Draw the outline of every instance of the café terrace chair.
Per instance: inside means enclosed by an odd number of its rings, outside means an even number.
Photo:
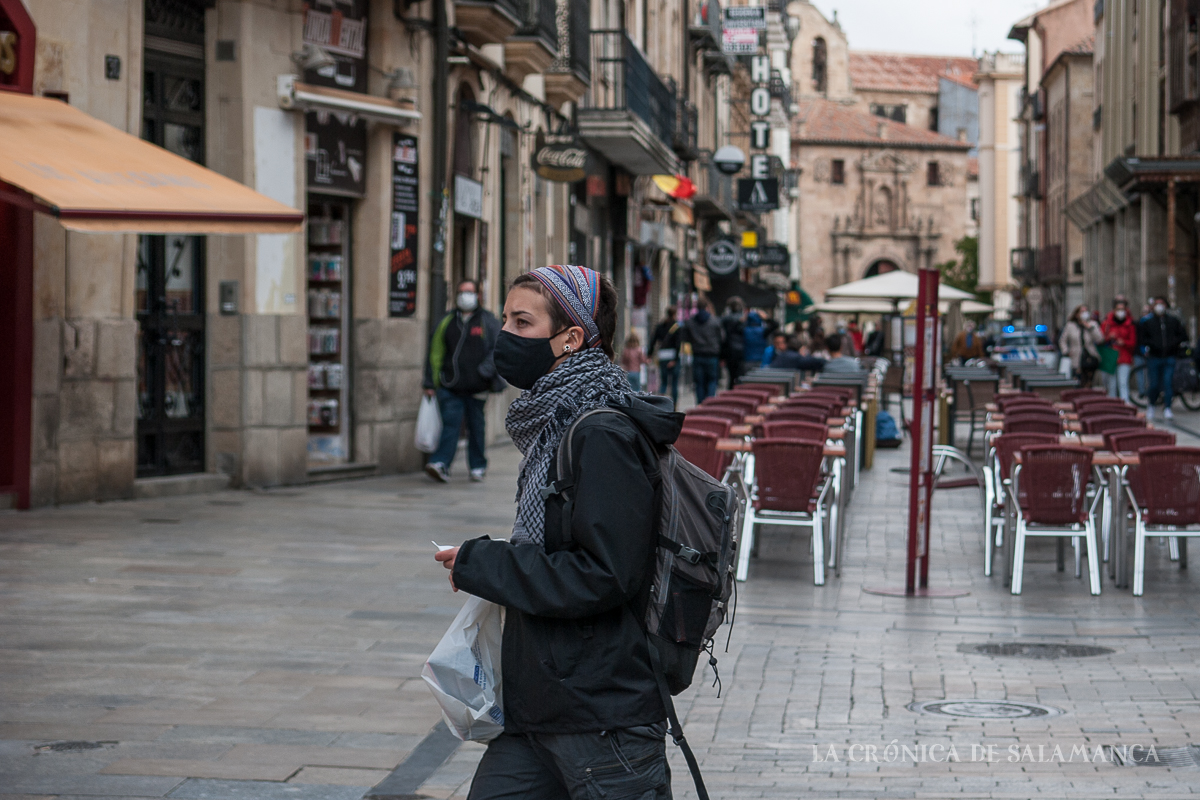
[[[703,431],[716,434],[719,438],[728,438],[730,434],[731,421],[725,418],[707,416],[700,413],[685,415],[682,430]]]
[[[809,441],[817,441],[824,444],[828,436],[828,426],[822,422],[812,422],[797,420],[782,420],[768,419],[762,423],[763,437],[773,439],[795,439]]]
[[[1045,417],[1034,417],[1010,419],[1006,416],[1004,423],[1004,433],[1034,433],[1059,435],[1063,432],[1062,421]]]
[[[984,470],[985,516],[985,575],[990,577],[993,569],[993,550],[1002,547],[1010,508],[1015,508],[1015,503],[1009,504],[1013,454],[1023,446],[1035,444],[1055,444],[1058,440],[1058,434],[1020,433],[1004,433],[993,438],[990,462]]]
[[[779,421],[792,419],[797,420],[805,420],[824,424],[829,417],[829,413],[824,408],[817,406],[783,406],[772,412],[767,418],[773,421]]]
[[[717,441],[720,437],[711,432],[684,428],[674,444],[681,456],[716,479],[721,480],[728,465],[729,454],[716,450]]]
[[[1013,572],[1011,590],[1012,595],[1021,595],[1026,541],[1027,537],[1070,537],[1076,546],[1076,576],[1079,576],[1078,538],[1082,536],[1086,542],[1091,595],[1097,595],[1101,593],[1099,559],[1093,513],[1101,495],[1097,492],[1089,506],[1086,489],[1092,470],[1092,451],[1087,448],[1054,444],[1026,445],[1020,449],[1021,461],[1013,470],[1013,492],[1018,504],[1017,524],[1014,539]]]
[[[1145,539],[1153,533],[1175,537],[1200,537],[1200,487],[1200,448],[1170,447],[1149,447],[1139,450],[1139,465],[1137,473],[1129,482],[1129,497],[1135,523],[1134,556],[1132,590],[1133,596],[1142,596],[1144,591],[1145,555]],[[1180,569],[1186,569],[1186,541],[1180,543]]]
[[[820,586],[825,584],[825,533],[827,520],[830,533],[837,531],[836,505],[832,500],[834,492],[834,477],[822,471],[824,443],[804,440],[762,438],[753,442],[753,460],[746,465],[747,481],[751,494],[744,513],[736,576],[738,582],[747,580],[751,551],[754,547],[756,526],[763,525],[810,527],[814,570],[814,584]]]
[[[1132,409],[1136,415],[1137,409],[1130,404],[1122,400],[1105,396],[1087,396],[1071,401],[1077,414],[1097,414],[1100,410],[1109,408],[1120,409]]]
[[[1146,420],[1122,415],[1106,415],[1081,418],[1084,434],[1103,434],[1111,430],[1141,428],[1146,427]]]
[[[1152,428],[1123,428],[1105,432],[1104,436],[1107,449],[1113,452],[1137,452],[1146,447],[1168,447],[1176,445],[1176,436],[1173,432]],[[1104,560],[1108,561],[1109,555],[1112,523],[1110,506],[1105,505],[1105,518],[1103,528],[1103,542]],[[1139,466],[1132,465],[1124,468],[1122,474],[1122,486],[1128,486],[1130,481],[1138,479]],[[1169,540],[1170,561],[1179,561],[1179,539],[1172,537]],[[1107,494],[1107,484],[1105,490]]]
[[[696,415],[710,417],[720,417],[728,419],[733,424],[741,424],[746,414],[743,409],[739,407],[714,404],[695,406],[686,413],[685,417]]]
[[[1060,393],[1060,398],[1062,402],[1073,402],[1076,398],[1093,397],[1108,397],[1102,389],[1088,388],[1073,389],[1065,390]]]
[[[1138,409],[1132,405],[1126,404],[1090,404],[1082,406],[1076,413],[1080,420],[1100,416],[1117,416],[1136,417],[1138,413]]]
[[[760,404],[752,397],[734,395],[727,393],[720,393],[704,400],[698,407],[702,409],[713,405],[737,407],[743,409],[744,414],[754,414]]]

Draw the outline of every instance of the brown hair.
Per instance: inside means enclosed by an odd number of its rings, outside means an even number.
[[[613,345],[616,330],[617,306],[617,293],[611,281],[603,275],[599,275],[599,295],[596,314],[594,318],[600,334],[600,346],[605,354],[611,359],[615,357]],[[527,273],[519,276],[513,281],[511,288],[526,288],[536,292],[543,297],[550,317],[552,332],[559,332],[571,327],[575,327],[575,323],[538,279]]]

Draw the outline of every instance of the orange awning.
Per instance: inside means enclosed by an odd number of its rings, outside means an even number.
[[[230,179],[103,122],[59,100],[0,91],[0,181],[25,191],[31,198],[0,186],[0,198],[31,201],[35,209],[54,215],[69,229],[92,232],[187,233],[286,233],[300,231],[304,214]]]

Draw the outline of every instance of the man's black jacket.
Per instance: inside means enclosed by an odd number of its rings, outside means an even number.
[[[1188,341],[1188,335],[1181,321],[1173,315],[1165,313],[1161,315],[1154,314],[1142,319],[1137,326],[1138,346],[1148,357],[1173,357],[1178,355],[1179,346]]]
[[[574,437],[574,504],[570,522],[571,544],[563,545],[562,496],[552,495],[546,505],[545,547],[479,538],[464,543],[452,573],[457,588],[507,607],[502,650],[503,699],[506,732],[561,733],[595,732],[655,723],[665,719],[638,612],[647,598],[656,544],[657,497],[661,484],[657,455],[635,425],[659,448],[676,440],[684,415],[671,412],[669,398],[633,398],[615,414],[596,415],[580,424]],[[558,479],[552,466],[549,480]]]

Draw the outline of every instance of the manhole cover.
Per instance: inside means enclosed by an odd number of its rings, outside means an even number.
[[[1200,746],[1194,745],[1180,747],[1154,748],[1120,745],[1122,746],[1107,746],[1112,763],[1127,766],[1190,768],[1200,767]]]
[[[117,741],[60,741],[36,746],[34,749],[39,752],[77,752],[89,750],[100,749],[108,745],[116,745]]]
[[[970,718],[1011,719],[1056,716],[1064,713],[1062,709],[1032,703],[1009,701],[998,701],[968,699],[964,700],[950,700],[915,702],[908,705],[908,709],[917,713]]]
[[[1098,646],[1033,643],[985,643],[983,644],[963,644],[958,647],[959,652],[989,655],[1048,660],[1064,658],[1078,658],[1114,654],[1112,649]]]
[[[173,518],[143,518],[138,521],[144,524],[180,524],[182,520]]]

